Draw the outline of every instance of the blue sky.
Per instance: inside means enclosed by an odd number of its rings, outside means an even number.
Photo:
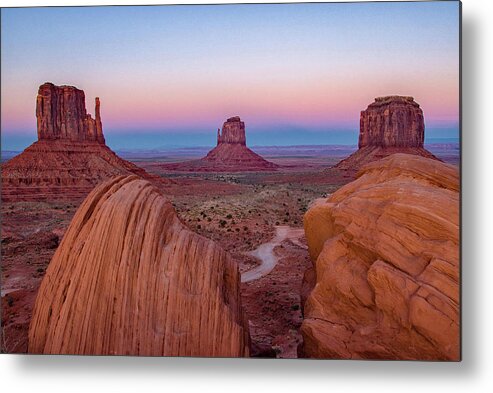
[[[2,9],[2,149],[18,149],[36,138],[35,99],[38,86],[46,81],[77,86],[85,91],[88,111],[93,114],[93,97],[101,97],[104,132],[108,140],[118,146],[136,142],[136,134],[147,140],[154,135],[159,145],[206,142],[227,117],[239,114],[246,122],[249,141],[269,144],[281,131],[290,140],[316,139],[317,132],[324,144],[330,141],[331,131],[335,143],[341,130],[347,130],[349,143],[359,125],[359,113],[377,96],[391,94],[413,95],[424,110],[428,130],[449,130],[457,135],[459,91],[458,2],[422,2],[418,3],[359,3],[130,7],[78,7]]]

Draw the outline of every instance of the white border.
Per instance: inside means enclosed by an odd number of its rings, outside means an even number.
[[[307,393],[311,391],[354,392],[460,392],[493,391],[492,359],[493,313],[493,261],[491,254],[493,175],[492,156],[493,142],[492,111],[493,29],[491,0],[463,0],[463,237],[463,363],[328,361],[300,361],[225,359],[62,357],[0,355],[0,387],[3,392],[29,391],[33,392],[79,392],[90,393],[94,391],[117,392],[183,391],[198,392],[288,392]],[[161,0],[51,1],[0,0],[0,6],[129,4],[165,4],[174,2]],[[181,0],[181,4],[206,4],[208,1],[189,1]],[[215,0],[215,4],[232,2]]]

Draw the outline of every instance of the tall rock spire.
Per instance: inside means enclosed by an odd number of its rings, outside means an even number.
[[[99,97],[95,97],[95,115],[96,135],[96,140],[101,143],[105,144],[105,139],[103,135],[102,127],[102,123],[100,113],[100,101]]]

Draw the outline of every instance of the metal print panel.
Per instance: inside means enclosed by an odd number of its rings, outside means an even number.
[[[2,8],[1,13],[1,53],[2,223],[1,248],[2,352],[36,354],[416,360],[460,361],[460,2],[453,1],[424,2],[379,2],[147,6]]]

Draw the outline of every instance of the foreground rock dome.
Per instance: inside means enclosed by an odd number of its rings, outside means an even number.
[[[459,321],[459,175],[456,167],[435,160],[413,155],[395,154],[361,168],[357,179],[341,188],[325,200],[311,207],[305,215],[304,224],[310,255],[315,268],[306,274],[305,286],[312,287],[305,304],[302,328],[305,356],[319,358],[456,360],[460,358]]]
[[[51,354],[124,355],[161,356],[206,356],[235,357],[248,356],[248,330],[243,318],[239,288],[240,278],[237,266],[223,249],[215,243],[192,232],[181,223],[169,202],[151,183],[136,176],[121,176],[107,181],[96,187],[80,206],[49,265],[38,292],[29,331],[29,353]]]

